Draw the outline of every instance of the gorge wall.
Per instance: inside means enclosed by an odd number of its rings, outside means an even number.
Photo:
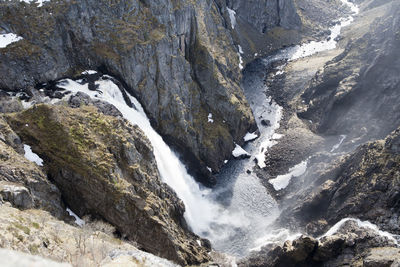
[[[0,2],[1,21],[0,26],[3,31],[16,33],[25,39],[10,45],[0,51],[0,69],[3,74],[0,79],[0,88],[8,90],[28,90],[37,84],[75,75],[86,69],[98,69],[120,78],[128,88],[142,103],[155,128],[189,160],[197,170],[203,173],[203,182],[211,183],[206,165],[218,172],[225,159],[229,158],[235,142],[242,143],[242,138],[247,132],[256,129],[252,114],[239,86],[240,77],[239,62],[232,39],[222,20],[217,7],[213,1],[126,1],[76,1],[48,2],[42,7],[17,1]],[[213,123],[208,122],[209,113],[213,116]]]
[[[338,0],[208,0],[200,1],[178,0],[120,0],[46,1],[40,4],[14,0],[0,2],[0,34],[14,33],[24,38],[0,49],[0,112],[5,114],[0,116],[0,172],[1,218],[0,241],[2,246],[49,257],[54,247],[59,261],[79,262],[61,254],[73,244],[72,233],[87,236],[86,229],[77,227],[66,213],[67,206],[87,221],[104,221],[116,228],[108,234],[104,227],[90,233],[91,241],[107,245],[107,252],[99,256],[104,264],[126,257],[135,262],[139,259],[137,247],[182,265],[193,265],[209,262],[212,256],[210,242],[192,233],[184,218],[185,206],[172,189],[163,183],[150,142],[140,128],[127,122],[116,108],[109,104],[82,94],[66,97],[59,80],[73,77],[75,85],[87,85],[90,92],[102,94],[98,82],[107,79],[116,84],[128,100],[125,89],[140,101],[153,126],[178,153],[198,180],[208,186],[215,184],[215,176],[232,156],[236,144],[243,145],[246,133],[258,133],[256,121],[240,85],[244,65],[285,47],[326,37],[335,20],[351,11]],[[283,212],[277,223],[293,231],[300,229],[310,234],[279,245],[269,245],[239,262],[243,266],[300,266],[367,262],[381,253],[399,254],[396,241],[364,228],[356,221],[346,222],[334,235],[316,238],[345,217],[351,216],[374,222],[385,230],[398,234],[399,178],[399,77],[400,65],[399,4],[394,1],[365,0],[356,2],[362,5],[362,13],[355,26],[346,30],[344,40],[339,37],[339,51],[314,75],[310,70],[311,81],[290,83],[279,93],[280,86],[270,89],[269,105],[274,101],[283,106],[284,113],[280,133],[285,134],[283,148],[279,145],[265,151],[268,167],[242,170],[245,175],[255,173],[269,191],[273,190],[267,179],[286,174],[290,164],[306,160],[309,169],[285,190],[271,193]],[[44,160],[44,166],[36,165],[23,157],[26,143]],[[340,135],[346,136],[334,151],[328,138]],[[285,66],[269,76],[286,79]],[[26,99],[46,103],[27,108]],[[292,143],[290,132],[305,135]],[[39,217],[45,218],[52,223],[39,224]],[[173,262],[161,261],[161,265],[173,266]],[[95,74],[81,73],[90,69],[97,70]],[[349,255],[358,261],[342,260]],[[100,265],[94,256],[90,264]],[[80,254],[86,255],[79,242]],[[58,242],[58,238],[65,238],[65,244]],[[61,225],[62,232],[53,225]],[[197,190],[204,196],[208,192]],[[128,104],[137,109],[129,99]]]

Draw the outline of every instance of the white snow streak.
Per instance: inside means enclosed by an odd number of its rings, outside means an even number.
[[[0,34],[0,48],[4,48],[8,46],[10,44],[18,41],[23,39],[23,38],[13,33],[9,33],[5,34]]]
[[[229,8],[227,8],[229,15],[231,23],[232,29],[234,29],[236,25],[236,12],[233,10]]]
[[[30,146],[25,144],[24,143],[24,147],[25,155],[24,153],[25,158],[32,162],[36,163],[39,166],[43,166],[43,160],[36,154],[32,151]]]
[[[289,173],[282,175],[278,176],[274,179],[269,180],[269,183],[273,185],[274,189],[278,191],[287,187],[293,177],[298,177],[304,174],[306,170],[307,166],[307,161],[304,161],[300,163],[289,169]]]
[[[71,209],[67,208],[66,210],[69,214],[71,216],[75,218],[75,223],[81,227],[84,225],[85,225],[85,221],[84,221],[75,214]]]

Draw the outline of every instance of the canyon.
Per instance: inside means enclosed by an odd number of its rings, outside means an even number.
[[[43,261],[40,266],[48,265],[47,258],[66,266],[292,266],[397,266],[400,262],[399,234],[400,128],[399,104],[400,4],[394,0],[276,0],[212,0],[193,1],[181,0],[55,1],[12,1],[0,1],[0,193],[1,199],[0,242],[7,266],[17,266],[17,261]]]

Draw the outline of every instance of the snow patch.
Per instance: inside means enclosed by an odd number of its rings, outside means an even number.
[[[91,70],[87,70],[81,73],[83,75],[87,75],[96,74],[97,72],[98,71]]]
[[[50,2],[50,0],[19,0],[22,2],[28,3],[28,4],[32,3],[36,3],[38,4],[38,8],[39,7],[43,6],[43,3],[46,2]]]
[[[244,64],[242,57],[240,53],[237,53],[239,58],[239,68],[241,71],[244,67],[243,66],[243,62]]]
[[[229,15],[231,23],[232,30],[233,29],[234,29],[236,25],[236,12],[233,10],[229,8],[227,8]]]
[[[208,121],[209,123],[213,123],[214,122],[213,117],[213,116],[210,112],[208,116]]]
[[[208,167],[206,167],[209,172],[212,173],[212,169],[211,168],[207,166]]]
[[[258,151],[255,157],[257,164],[260,168],[266,168],[265,159],[265,154],[270,147],[274,146],[277,142],[276,140],[283,136],[279,134],[275,134],[275,132],[280,126],[280,121],[282,117],[282,112],[283,108],[273,101],[271,97],[268,97],[264,103],[271,103],[270,105],[261,107],[259,107],[267,110],[263,114],[262,119],[270,121],[270,125],[267,133],[263,134],[261,143],[259,146]],[[261,119],[257,119],[258,126],[261,124]]]
[[[250,155],[250,154],[237,144],[234,145],[236,145],[234,150],[232,151],[232,155],[236,158],[238,158],[244,156],[249,157]]]
[[[242,48],[239,44],[238,47],[238,49],[240,54],[243,54],[244,53]]]
[[[243,59],[241,55],[243,54],[243,52],[242,47],[239,45],[238,44],[238,49],[239,63],[239,67],[241,70],[245,67],[243,67],[243,62],[244,64]]]
[[[8,46],[8,45],[12,43],[17,42],[23,39],[23,38],[13,33],[8,33],[6,34],[0,34],[0,48],[4,48]]]
[[[36,154],[32,151],[30,146],[25,144],[24,145],[24,149],[25,153],[24,155],[26,159],[37,164],[39,166],[43,166],[43,160]]]
[[[354,14],[358,14],[359,12],[359,7],[354,4],[355,3],[350,2],[347,0],[341,0],[343,4],[347,5],[351,10]]]
[[[248,132],[244,137],[244,141],[246,142],[254,140],[259,137],[258,136],[256,133],[257,132],[250,133]]]
[[[67,208],[66,210],[69,214],[71,216],[75,218],[75,223],[81,227],[84,225],[85,225],[85,221],[84,221],[75,214],[71,209]]]
[[[307,161],[304,161],[300,163],[289,169],[289,173],[282,175],[278,176],[274,179],[269,180],[269,183],[273,185],[274,189],[277,191],[286,188],[289,184],[292,178],[297,177],[298,177],[304,174],[307,168]]]

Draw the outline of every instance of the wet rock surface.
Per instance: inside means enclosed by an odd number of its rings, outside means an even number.
[[[183,218],[184,206],[171,189],[161,182],[149,141],[137,126],[132,126],[123,119],[102,115],[93,105],[74,109],[59,105],[53,106],[41,104],[20,113],[7,115],[7,120],[23,140],[44,159],[46,172],[59,188],[66,203],[79,216],[90,215],[104,219],[116,227],[123,236],[135,241],[146,250],[182,264],[202,263],[208,259],[207,250],[196,242],[197,237],[188,230]]]

